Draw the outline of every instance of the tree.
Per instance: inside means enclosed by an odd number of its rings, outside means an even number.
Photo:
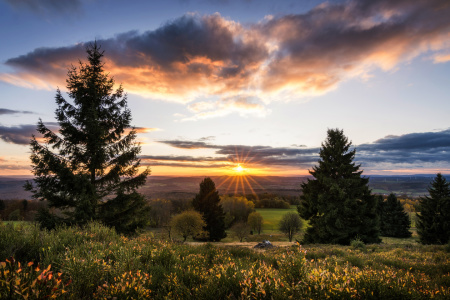
[[[332,243],[349,245],[350,241],[358,237],[365,243],[371,243],[380,242],[376,199],[368,187],[368,178],[361,177],[360,165],[356,165],[353,161],[357,150],[350,150],[351,144],[340,129],[328,129],[327,138],[320,148],[318,166],[314,166],[310,173],[315,179],[309,179],[301,185],[303,192],[298,210],[301,217],[309,221],[310,226],[307,230],[303,241],[307,243]]]
[[[411,224],[409,216],[405,211],[403,206],[401,203],[393,193],[391,193],[385,202],[382,202],[382,214],[380,218],[380,224],[381,234],[384,236],[391,237],[406,238],[411,236],[411,232],[409,231]]]
[[[185,239],[182,241],[186,241],[187,237],[191,236],[193,237],[197,235],[202,232],[203,227],[206,225],[202,218],[201,214],[198,211],[189,210],[174,216],[171,220],[170,224],[174,231],[181,235]]]
[[[254,210],[254,203],[246,198],[241,196],[221,196],[220,204],[222,207],[225,214],[225,224],[227,228],[234,222],[246,222],[249,214]]]
[[[240,242],[242,242],[244,238],[248,237],[250,229],[246,222],[242,222],[244,221],[240,221],[236,223],[231,227],[231,230],[235,236],[239,239]]]
[[[248,220],[247,222],[252,230],[258,233],[258,235],[260,234],[262,230],[263,218],[259,212],[253,212],[248,216]]]
[[[56,118],[60,128],[58,133],[51,131],[40,119],[36,130],[44,136],[45,144],[41,145],[33,135],[31,142],[31,158],[34,176],[34,184],[28,181],[24,188],[33,192],[33,197],[40,200],[47,200],[50,208],[57,208],[63,215],[54,219],[59,223],[82,225],[91,220],[99,220],[116,227],[119,231],[128,232],[144,225],[147,218],[143,212],[148,211],[144,201],[135,191],[140,186],[144,184],[150,171],[148,168],[138,175],[140,146],[135,142],[136,131],[130,127],[131,113],[127,106],[127,98],[121,85],[113,92],[114,81],[104,70],[102,59],[104,53],[96,43],[87,46],[88,63],[79,62],[79,68],[73,67],[68,71],[67,86],[70,102],[65,100],[59,89],[56,93]],[[119,219],[130,225],[119,225],[114,221]],[[41,225],[46,221],[41,218]],[[46,213],[39,214],[45,217]]]
[[[163,199],[154,199],[149,202],[149,205],[151,208],[149,219],[150,221],[150,226],[155,227],[160,227],[165,226],[169,223],[172,209],[172,204],[169,200]]]
[[[208,177],[203,180],[200,184],[200,188],[199,192],[193,200],[193,208],[202,214],[206,224],[205,228],[203,229],[209,233],[209,239],[212,241],[220,241],[221,239],[226,237],[224,217],[224,213],[222,207],[219,203],[220,199],[218,192],[215,187],[215,183]]]
[[[303,222],[299,216],[299,214],[294,212],[289,212],[284,215],[283,216],[279,224],[279,228],[281,232],[283,232],[288,238],[291,243],[292,240],[294,235],[300,231],[303,227],[304,226]]]
[[[421,197],[419,201],[419,209],[420,213],[417,214],[417,222],[416,224],[421,243],[426,244],[446,244],[449,240],[450,236],[450,183],[439,172],[432,182],[430,187],[428,188],[429,196]]]

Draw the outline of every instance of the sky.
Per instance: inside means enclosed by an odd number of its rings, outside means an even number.
[[[290,176],[306,175],[317,162],[319,150],[330,128],[341,128],[356,150],[356,160],[366,175],[382,175],[450,173],[450,12],[450,0],[350,0],[346,1],[182,0],[155,1],[83,0],[0,0],[0,175],[31,175],[29,142],[40,117],[51,129],[57,131],[55,94],[58,87],[68,101],[66,85],[67,70],[86,60],[86,46],[95,41],[104,49],[105,70],[124,88],[142,149],[141,165],[150,167],[154,176],[207,176],[240,174]]]

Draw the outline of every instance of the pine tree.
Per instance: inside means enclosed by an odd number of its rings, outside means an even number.
[[[439,172],[431,184],[432,185],[428,188],[429,196],[421,197],[419,201],[419,209],[420,213],[417,214],[417,230],[420,238],[420,242],[424,244],[445,244],[449,241],[450,235],[450,183]]]
[[[209,240],[214,241],[219,241],[226,237],[225,227],[225,223],[224,219],[225,215],[222,207],[219,203],[220,199],[218,192],[215,187],[215,183],[208,177],[203,180],[200,184],[200,188],[199,192],[193,200],[193,205],[194,209],[201,213],[206,224],[204,230],[209,233]]]
[[[47,200],[50,208],[55,208],[62,212],[62,216],[53,215],[54,223],[83,224],[91,220],[99,220],[114,226],[120,231],[129,232],[145,223],[142,213],[148,210],[142,198],[134,191],[140,186],[144,184],[150,171],[148,168],[138,175],[140,146],[135,143],[136,131],[130,127],[131,113],[127,106],[127,98],[121,85],[114,91],[114,81],[104,70],[102,59],[104,53],[96,43],[87,46],[88,63],[79,62],[79,68],[73,67],[68,71],[67,86],[70,102],[65,100],[59,88],[56,94],[56,118],[60,128],[58,133],[53,132],[45,126],[42,120],[38,121],[37,131],[45,137],[45,144],[41,145],[33,135],[31,142],[31,158],[34,176],[34,183],[28,182],[24,188],[33,192],[34,199]],[[44,224],[49,215],[49,211],[41,213],[41,224]],[[119,227],[109,220],[122,220],[125,222]],[[112,208],[111,212],[105,209]],[[123,224],[133,224],[128,226]]]
[[[301,202],[297,209],[302,218],[309,221],[310,226],[306,231],[303,242],[310,243],[332,243],[349,245],[350,241],[358,237],[365,243],[371,243],[380,242],[379,235],[379,228],[377,212],[377,202],[375,196],[371,194],[368,184],[368,179],[361,176],[360,165],[356,165],[353,161],[357,150],[350,150],[351,144],[341,130],[330,128],[327,132],[327,138],[320,148],[318,166],[314,166],[310,173],[315,179],[309,179],[302,184],[302,191]]]
[[[389,237],[407,238],[411,236],[411,232],[409,231],[411,224],[408,214],[404,211],[404,207],[401,203],[393,193],[388,196],[387,201],[382,203],[383,206],[382,215],[380,218],[380,227],[381,235]]]

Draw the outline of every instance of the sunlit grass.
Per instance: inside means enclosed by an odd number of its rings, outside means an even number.
[[[0,298],[7,298],[12,287],[20,295],[29,292],[28,298],[39,299],[45,297],[63,299],[175,299],[330,299],[450,299],[450,257],[445,246],[423,246],[409,239],[402,243],[391,238],[383,239],[383,244],[366,246],[360,249],[349,246],[329,245],[299,245],[292,242],[290,246],[264,251],[238,247],[236,243],[232,246],[216,246],[209,243],[194,246],[170,242],[155,238],[151,232],[132,238],[126,238],[103,226],[94,223],[81,230],[76,228],[62,228],[52,232],[42,231],[33,226],[22,226],[0,225],[0,294]],[[44,275],[48,279],[44,285],[37,285],[43,269],[47,270]],[[15,262],[6,259],[12,256],[16,258]],[[37,269],[37,262],[42,265]]]
[[[289,209],[260,208],[254,209],[259,213],[260,213],[263,218],[263,232],[266,233],[274,233],[279,232],[278,227],[279,227],[279,223],[284,215],[289,212],[293,211],[295,212],[297,211],[295,206],[291,206],[291,208]]]

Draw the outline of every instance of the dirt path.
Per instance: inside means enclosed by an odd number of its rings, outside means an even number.
[[[215,243],[212,243],[213,245],[221,247],[233,247],[252,248],[259,243],[257,242],[232,242],[226,243],[219,242]],[[285,247],[290,246],[295,244],[295,242],[271,242],[274,246],[279,247]],[[186,244],[193,246],[199,246],[205,244],[204,242],[186,242]]]

